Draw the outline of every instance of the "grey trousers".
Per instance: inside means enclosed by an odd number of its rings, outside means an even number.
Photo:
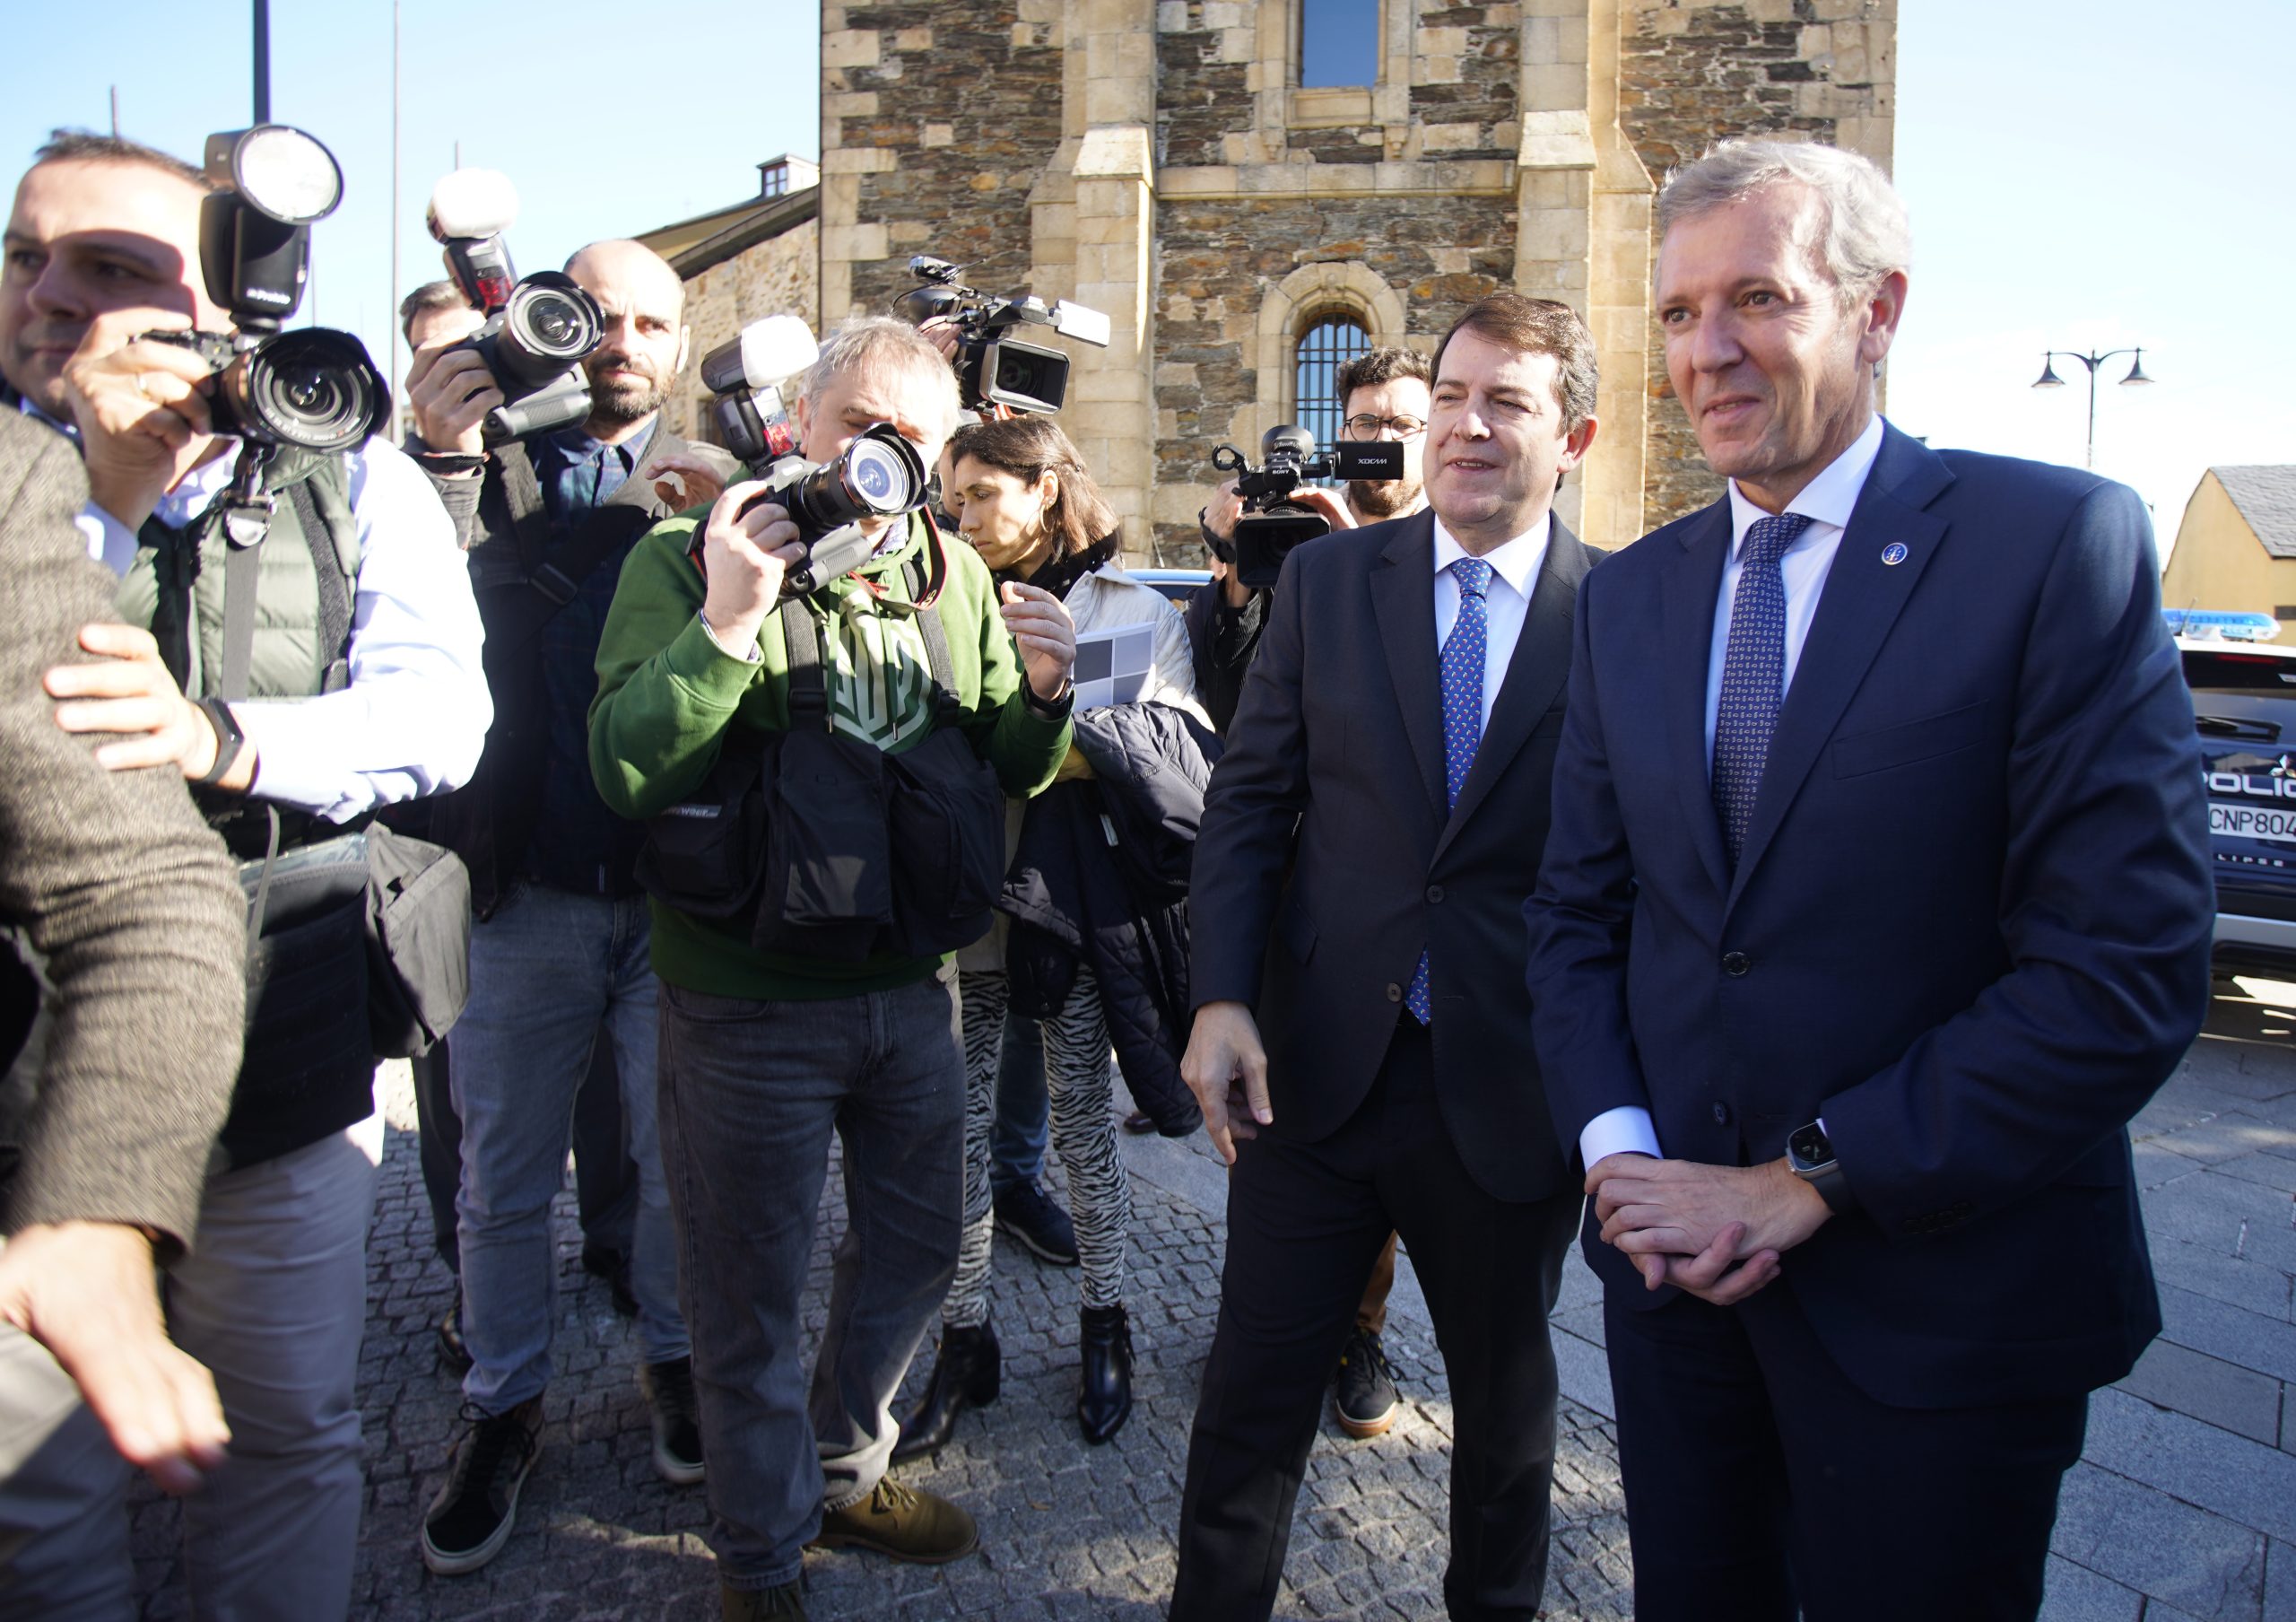
[[[335,1622],[347,1612],[361,1504],[361,1421],[353,1391],[365,1315],[365,1244],[383,1129],[379,1116],[265,1164],[211,1177],[203,1194],[198,1249],[170,1269],[162,1286],[171,1338],[213,1372],[232,1436],[227,1461],[184,1505],[187,1578],[193,1614],[201,1622]],[[133,1614],[125,1502],[130,1472],[52,1358],[21,1335],[0,1329],[0,1616],[76,1621]]]
[[[817,1000],[761,1001],[709,995],[661,982],[657,1094],[664,1169],[676,1229],[678,1287],[691,1338],[712,1520],[708,1536],[725,1583],[754,1590],[795,1581],[822,1513],[866,1498],[884,1474],[899,1432],[891,1402],[953,1275],[961,1230],[965,1087],[952,969],[891,990]],[[848,1225],[835,1251],[826,1329],[809,1382],[800,1309],[832,1138],[842,1147]]]

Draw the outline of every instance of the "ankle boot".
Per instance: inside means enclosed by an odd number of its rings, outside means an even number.
[[[1083,1307],[1081,1321],[1082,1380],[1077,1411],[1083,1435],[1089,1443],[1106,1443],[1123,1426],[1132,1409],[1132,1350],[1126,1309],[1119,1305],[1104,1308]]]
[[[901,1423],[901,1434],[891,1458],[896,1466],[936,1452],[952,1439],[960,1415],[965,1408],[985,1407],[996,1401],[1000,1391],[1001,1355],[992,1325],[986,1322],[975,1329],[946,1325],[928,1384],[918,1408]]]

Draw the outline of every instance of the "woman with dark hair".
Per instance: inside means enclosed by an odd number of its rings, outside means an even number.
[[[1120,625],[1154,626],[1153,662],[1134,702],[1178,707],[1209,728],[1195,695],[1192,655],[1177,606],[1116,566],[1121,541],[1118,522],[1065,432],[1047,417],[1029,416],[965,426],[950,441],[944,476],[946,509],[999,582],[1025,581],[1063,597],[1081,638]],[[1077,1414],[1085,1439],[1097,1443],[1113,1436],[1130,1412],[1131,1343],[1123,1299],[1123,1251],[1131,1219],[1131,1198],[1111,1105],[1110,1033],[1103,988],[1081,959],[1060,1010],[1041,1021],[1052,1144],[1066,1171],[1081,1276],[1083,1373]],[[895,1461],[920,1456],[946,1443],[964,1407],[986,1405],[997,1395],[1001,1359],[987,1299],[992,1247],[991,1137],[1001,1041],[1014,988],[1006,965],[1011,921],[1001,911],[992,934],[957,956],[968,1080],[963,1234],[955,1277],[943,1305],[943,1341],[921,1407],[904,1421]],[[1055,785],[1093,775],[1085,756],[1073,747]],[[1022,810],[1014,804],[1007,856],[1019,847]]]

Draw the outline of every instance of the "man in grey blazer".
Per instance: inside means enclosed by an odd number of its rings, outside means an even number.
[[[0,415],[0,928],[23,932],[53,989],[40,1029],[0,1102],[0,1598],[11,1618],[107,1618],[132,1614],[126,1519],[114,1513],[74,1515],[85,1497],[59,1489],[114,1449],[172,1490],[188,1490],[222,1456],[227,1432],[208,1372],[168,1341],[152,1269],[191,1244],[211,1145],[239,1069],[245,906],[222,843],[194,811],[178,770],[105,771],[86,741],[57,728],[42,671],[79,658],[79,627],[110,616],[111,577],[90,558],[74,519],[87,497],[79,456],[65,440],[13,411]],[[28,1033],[32,974],[0,947],[10,1021],[0,1026],[0,1060],[13,1058]]]

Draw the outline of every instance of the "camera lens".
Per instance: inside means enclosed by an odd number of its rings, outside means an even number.
[[[500,345],[509,352],[520,380],[535,386],[587,357],[599,344],[603,333],[603,315],[594,298],[570,279],[555,273],[543,273],[523,279],[515,290],[504,312]]]
[[[324,329],[303,329],[277,336],[248,356],[237,384],[227,383],[242,418],[255,432],[283,443],[321,452],[356,447],[379,430],[387,415],[387,388],[361,344],[350,335]]]
[[[881,514],[902,511],[913,503],[914,492],[909,489],[906,471],[893,451],[877,440],[864,440],[855,442],[848,454],[848,483],[854,494],[871,510]]]

